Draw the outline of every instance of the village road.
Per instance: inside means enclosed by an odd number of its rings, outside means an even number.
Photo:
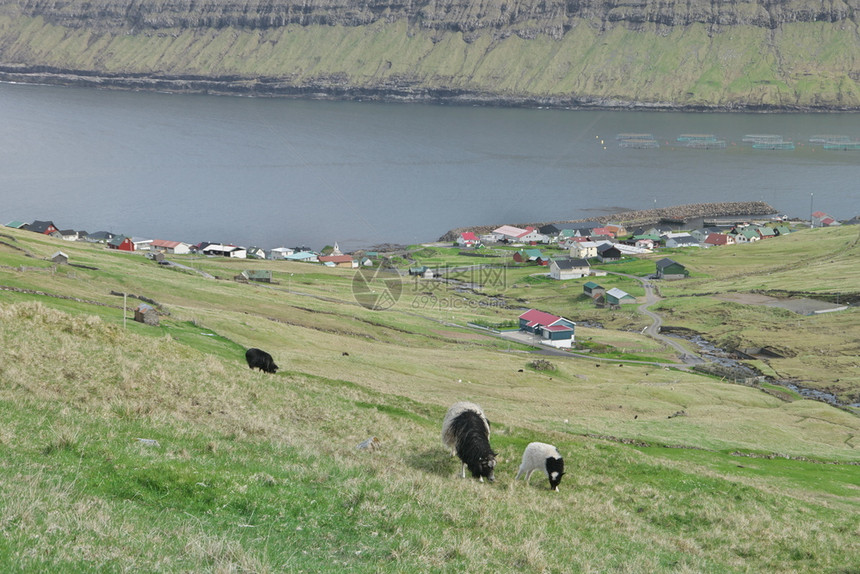
[[[644,334],[673,348],[677,351],[681,361],[686,364],[700,364],[704,362],[699,356],[691,352],[676,340],[661,333],[662,317],[650,309],[653,305],[662,300],[657,291],[656,287],[650,279],[622,273],[614,272],[609,273],[634,279],[640,282],[643,286],[645,290],[645,302],[638,306],[638,311],[651,319],[652,323],[643,330]]]

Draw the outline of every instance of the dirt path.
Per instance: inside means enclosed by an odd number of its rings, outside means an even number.
[[[646,301],[638,306],[638,311],[651,319],[652,323],[643,330],[644,334],[676,350],[682,362],[689,365],[696,364],[700,364],[704,362],[701,357],[691,352],[675,339],[661,334],[662,317],[658,314],[650,310],[651,307],[663,299],[658,294],[656,287],[649,279],[643,278],[628,274],[614,272],[610,272],[611,274],[625,277],[639,281],[643,286],[645,290],[645,297]]]

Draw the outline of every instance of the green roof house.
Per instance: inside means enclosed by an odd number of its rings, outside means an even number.
[[[656,261],[656,275],[658,279],[682,279],[689,276],[689,271],[681,264],[669,258],[664,258]]]

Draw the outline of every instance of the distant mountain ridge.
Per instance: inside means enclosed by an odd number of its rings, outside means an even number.
[[[624,0],[449,0],[445,1],[251,0],[247,2],[180,0],[90,1],[0,0],[0,79],[89,85],[271,95],[478,102],[515,105],[639,107],[670,109],[741,109],[860,110],[860,45],[856,13],[860,0],[668,2]]]

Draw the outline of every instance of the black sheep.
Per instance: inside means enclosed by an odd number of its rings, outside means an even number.
[[[245,357],[249,367],[252,369],[257,368],[264,372],[271,373],[276,373],[279,367],[275,364],[271,355],[263,350],[255,348],[251,348],[246,351]]]

